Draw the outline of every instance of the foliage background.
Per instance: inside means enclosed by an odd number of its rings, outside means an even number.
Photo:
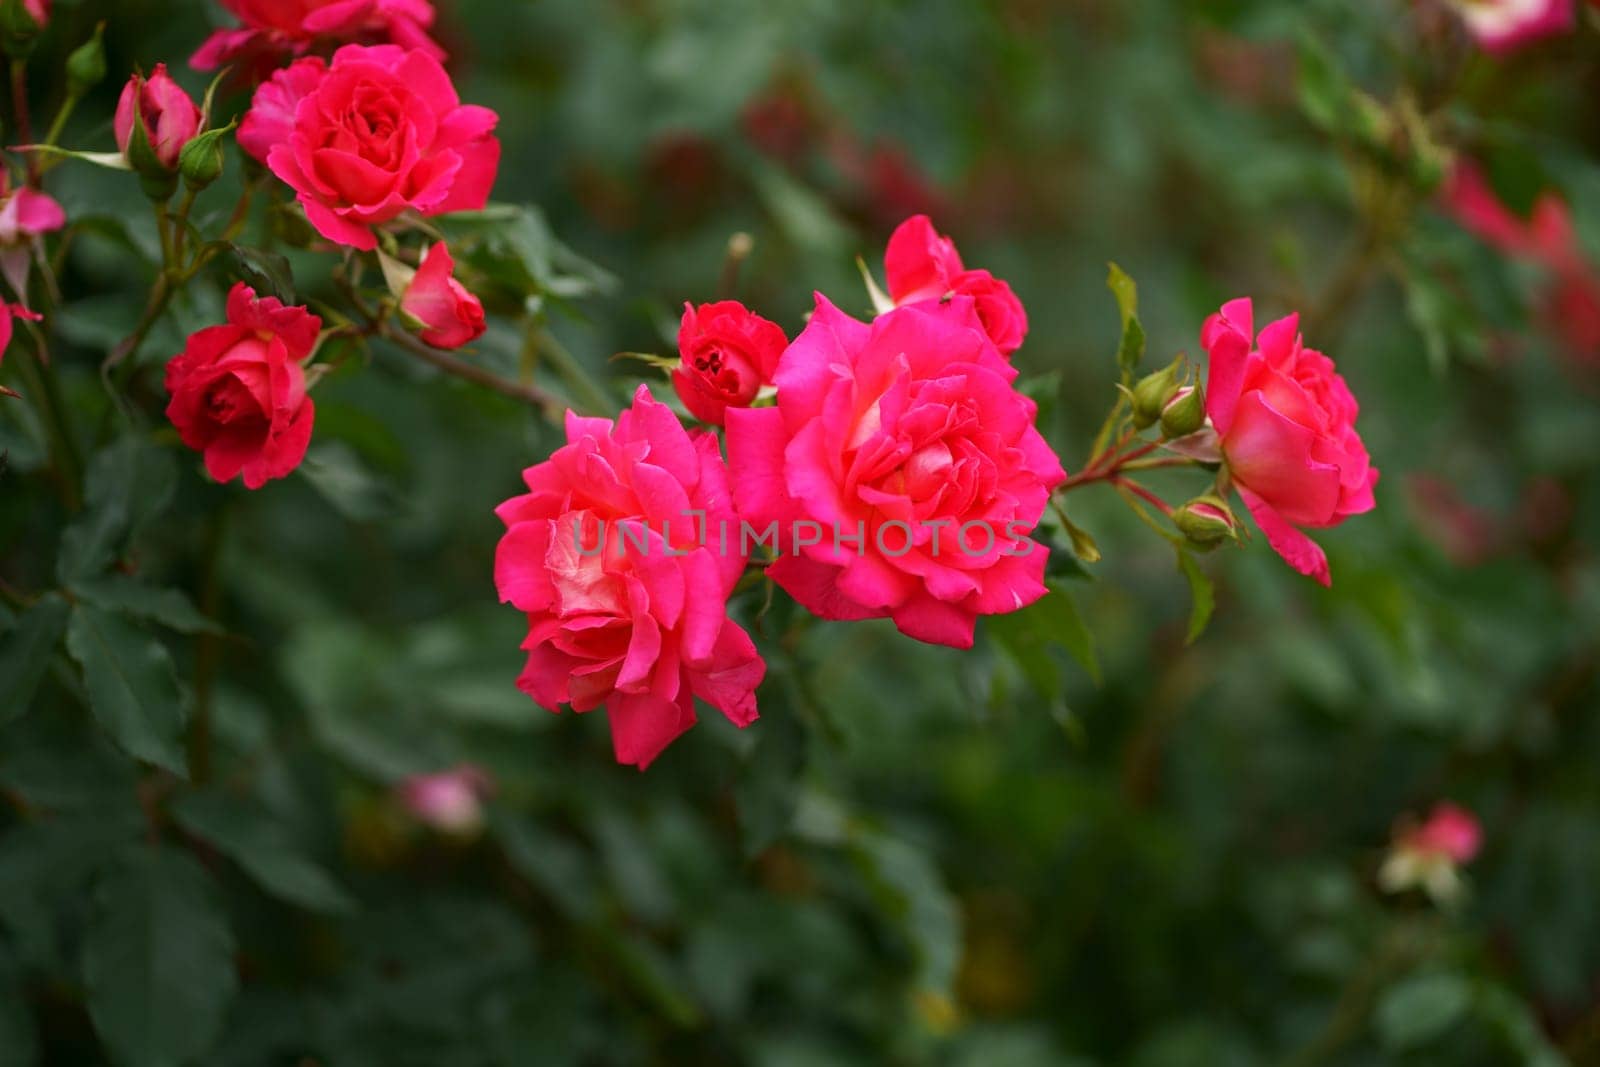
[[[1071,591],[1099,655],[1096,680],[1037,615],[965,655],[915,644],[882,625],[804,624],[779,602],[760,627],[771,665],[758,724],[742,734],[710,715],[644,775],[612,765],[604,721],[539,712],[515,688],[521,620],[494,601],[492,508],[558,440],[534,412],[376,350],[318,385],[316,442],[305,472],[254,494],[206,482],[194,457],[157,433],[136,479],[105,459],[98,507],[126,495],[127,557],[145,580],[186,591],[225,635],[144,629],[173,659],[186,713],[205,707],[213,766],[203,787],[134,764],[99,737],[64,656],[0,735],[0,1064],[438,1065],[673,1062],[1224,1065],[1600,1063],[1600,646],[1600,424],[1595,373],[1538,328],[1539,277],[1466,237],[1420,194],[1398,226],[1375,214],[1369,160],[1326,106],[1345,76],[1385,103],[1416,93],[1443,143],[1483,157],[1512,204],[1557,186],[1600,254],[1594,30],[1509,61],[1488,61],[1448,35],[1425,37],[1405,0],[967,2],[463,0],[440,7],[462,97],[498,109],[506,149],[496,199],[538,204],[559,238],[608,277],[529,237],[553,313],[538,375],[573,395],[619,405],[637,368],[608,361],[616,351],[669,351],[678,306],[719,296],[729,235],[755,238],[737,294],[795,333],[814,289],[865,309],[852,257],[875,259],[893,222],[926,207],[972,263],[1011,280],[1033,319],[1024,371],[1059,375],[1049,434],[1072,469],[1110,400],[1118,320],[1103,279],[1113,257],[1139,280],[1153,359],[1196,348],[1199,322],[1225,298],[1250,292],[1266,314],[1300,308],[1363,402],[1362,431],[1383,474],[1378,510],[1325,537],[1336,581],[1327,593],[1291,574],[1262,542],[1206,560],[1220,606],[1208,634],[1186,646],[1187,593],[1166,546],[1093,492],[1073,504],[1108,556]],[[81,227],[66,260],[55,358],[87,452],[107,407],[95,368],[142,306],[155,231],[132,179],[69,165],[49,185]],[[196,95],[205,83],[180,66],[220,13],[187,0],[63,1],[33,70],[46,99],[58,57],[105,17],[112,78],[77,114],[66,143],[103,150],[122,74],[164,59]],[[0,576],[33,595],[54,587],[64,513],[29,409],[0,404]],[[1449,797],[1481,815],[1488,842],[1457,909],[1379,894],[1372,879],[1396,819]],[[470,760],[498,781],[482,836],[455,840],[409,824],[391,794],[399,779]],[[1478,512],[1490,546],[1466,562],[1449,524],[1407,490],[1419,474],[1449,484]],[[177,307],[145,351],[152,368],[219,312],[220,285]],[[522,338],[497,329],[472,357],[515,375]],[[292,254],[299,291],[327,298],[326,262]],[[201,208],[225,214],[234,192],[217,189]],[[565,351],[586,373],[553,373]]]

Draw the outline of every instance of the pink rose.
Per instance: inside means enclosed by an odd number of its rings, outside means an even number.
[[[1416,889],[1423,890],[1440,903],[1449,903],[1459,896],[1461,889],[1459,868],[1472,860],[1480,850],[1482,835],[1478,820],[1469,812],[1450,803],[1440,803],[1422,825],[1404,823],[1398,828],[1390,851],[1378,873],[1378,883],[1385,891],[1393,893]]]
[[[644,768],[695,721],[694,700],[698,696],[743,728],[758,717],[754,691],[766,668],[747,633],[726,616],[726,601],[746,565],[717,439],[712,433],[687,433],[674,414],[640,385],[632,405],[615,421],[567,414],[567,444],[523,474],[530,493],[503,502],[496,512],[508,528],[497,549],[495,576],[500,598],[528,614],[527,664],[517,684],[539,704],[553,711],[568,703],[579,713],[606,706],[617,760]]]
[[[695,306],[686,303],[678,335],[681,364],[672,374],[674,389],[692,415],[706,423],[722,426],[726,408],[750,406],[763,386],[770,385],[779,360],[789,340],[780,326],[749,311],[743,304],[731,300]]]
[[[246,488],[255,489],[294,470],[303,458],[312,433],[314,406],[307,392],[302,362],[314,351],[322,321],[302,307],[286,307],[272,297],[257,299],[254,290],[240,282],[232,288],[227,301],[227,324],[205,328],[189,336],[185,351],[168,362],[164,384],[171,397],[166,413],[186,446],[203,452],[207,471],[220,483],[242,474]]]
[[[157,159],[169,170],[176,169],[182,149],[199,131],[201,112],[190,97],[168,74],[164,64],[158,64],[148,79],[135,73],[124,87],[114,117],[113,130],[119,150],[127,155],[136,121],[141,125]]]
[[[1454,863],[1463,864],[1473,860],[1481,846],[1481,826],[1472,814],[1457,806],[1447,802],[1436,805],[1426,821],[1419,827],[1403,836],[1402,840],[1408,846],[1419,850],[1438,853],[1447,857]]]
[[[917,215],[905,220],[891,235],[884,258],[889,295],[897,306],[942,299],[952,294],[968,296],[974,300],[980,322],[1001,354],[1008,356],[1024,341],[1028,326],[1024,308],[1007,283],[982,270],[966,270],[952,240],[937,233],[927,215]]]
[[[51,6],[51,0],[22,0],[22,6],[32,20],[41,28],[45,27],[49,22]]]
[[[484,207],[494,181],[500,156],[500,143],[491,133],[499,118],[491,109],[461,104],[448,75],[429,53],[392,46],[351,46],[339,49],[330,65],[316,57],[299,60],[259,87],[237,137],[242,147],[295,190],[311,224],[327,239],[366,251],[377,247],[371,228],[413,210],[424,217]]]
[[[1253,348],[1253,310],[1249,298],[1229,302],[1203,325],[1202,344],[1211,357],[1205,403],[1231,477],[1267,541],[1291,566],[1326,586],[1331,582],[1327,561],[1320,547],[1296,527],[1330,527],[1374,507],[1373,489],[1379,477],[1355,428],[1359,406],[1328,356],[1302,346],[1296,314],[1265,326]]]
[[[441,61],[446,54],[426,33],[436,17],[430,0],[221,0],[222,5],[242,23],[241,28],[215,31],[189,61],[196,70],[209,71],[244,59],[248,68],[270,70],[279,56],[304,54],[318,39],[348,42],[393,43],[405,48],[420,50]]]
[[[483,824],[482,799],[493,789],[493,780],[485,770],[473,765],[463,765],[452,769],[432,774],[412,776],[401,782],[396,791],[398,799],[408,812],[421,822],[445,833],[468,834],[477,831]]]
[[[777,523],[780,553],[766,573],[807,609],[828,620],[890,617],[902,632],[921,640],[958,647],[972,645],[976,616],[1016,611],[1042,596],[1047,549],[1028,538],[1065,473],[1035,425],[1036,405],[1011,387],[1016,373],[987,337],[970,297],[914,304],[885,312],[868,326],[843,314],[819,294],[811,322],[785,352],[776,371],[777,407],[728,410],[727,437],[735,493],[742,516],[758,533]]]
[[[43,317],[19,304],[10,304],[0,301],[0,362],[3,362],[4,356],[14,333],[14,318],[21,318],[31,321],[38,321]],[[0,395],[16,398],[18,394],[6,387],[0,385]]]
[[[454,278],[454,259],[443,242],[434,245],[428,250],[401,299],[400,310],[422,325],[418,336],[430,345],[443,349],[459,348],[478,338],[486,329],[484,309],[481,302]]]
[[[45,193],[26,187],[10,191],[8,177],[0,172],[0,272],[19,296],[26,296],[30,268],[38,241],[43,234],[61,229],[65,224],[65,214],[59,203]]]
[[[1472,34],[1484,50],[1498,54],[1504,54],[1537,40],[1569,31],[1575,23],[1576,12],[1573,0],[1449,0]]]

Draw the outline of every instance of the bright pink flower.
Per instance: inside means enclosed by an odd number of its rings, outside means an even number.
[[[473,765],[462,765],[446,771],[409,777],[400,783],[396,791],[398,798],[407,811],[421,822],[443,832],[459,834],[471,833],[483,825],[482,799],[493,789],[493,780],[485,770]]]
[[[127,154],[136,119],[142,126],[156,156],[168,170],[176,169],[182,149],[198,132],[201,120],[201,111],[187,93],[168,74],[164,64],[158,64],[149,78],[135,73],[124,87],[115,113],[113,128],[119,150]]]
[[[3,362],[4,356],[14,333],[14,318],[22,318],[32,321],[38,321],[43,317],[19,304],[8,304],[0,301],[0,362]],[[6,387],[0,385],[0,395],[14,397],[18,394]]]
[[[245,486],[253,490],[296,469],[303,457],[312,433],[314,406],[308,395],[302,362],[314,351],[322,321],[303,307],[286,307],[272,297],[257,298],[254,290],[240,282],[232,288],[227,301],[227,324],[205,328],[189,336],[185,351],[167,363],[165,384],[171,400],[165,412],[186,446],[203,452],[206,468],[213,478],[223,483],[242,473]]]
[[[1570,31],[1575,23],[1576,13],[1574,0],[1450,0],[1471,33],[1485,50],[1497,54],[1504,54],[1537,40]]]
[[[755,690],[766,668],[747,633],[726,615],[726,601],[747,562],[717,440],[710,432],[687,433],[674,414],[640,385],[632,405],[615,421],[567,414],[567,444],[523,474],[530,492],[504,502],[496,511],[508,528],[497,549],[495,576],[500,598],[528,614],[527,663],[517,685],[552,712],[569,703],[576,712],[607,708],[617,761],[644,768],[695,721],[694,698],[700,697],[742,728],[757,718]]]
[[[29,16],[41,29],[48,24],[50,16],[51,0],[22,0],[22,6]]]
[[[1231,477],[1267,541],[1293,568],[1327,586],[1331,582],[1327,561],[1320,547],[1296,527],[1330,527],[1374,507],[1373,489],[1379,477],[1355,428],[1359,406],[1329,357],[1302,345],[1295,314],[1268,325],[1254,341],[1252,304],[1248,298],[1229,302],[1203,325],[1202,344],[1211,357],[1205,402]]]
[[[780,554],[766,573],[811,612],[827,619],[891,618],[902,632],[921,640],[962,648],[972,645],[976,616],[1012,612],[1043,596],[1047,549],[1028,538],[1065,472],[1035,425],[1036,405],[1012,387],[1016,372],[988,339],[970,297],[918,303],[887,311],[869,325],[847,317],[819,294],[811,322],[779,360],[776,407],[728,409],[727,436],[735,493],[742,517],[759,532],[777,522]]]
[[[1436,805],[1426,821],[1420,826],[1402,836],[1402,842],[1405,846],[1422,851],[1441,854],[1457,864],[1469,863],[1477,854],[1481,846],[1481,828],[1477,819],[1469,812],[1453,804],[1447,802]]]
[[[446,57],[443,51],[426,33],[436,17],[430,0],[220,0],[242,24],[241,28],[216,31],[191,58],[190,63],[196,70],[208,71],[242,60],[252,69],[268,68],[278,56],[304,54],[318,39],[343,42],[388,43],[422,51],[441,61]]]
[[[917,215],[905,220],[892,234],[886,250],[885,264],[889,294],[897,306],[942,299],[950,295],[970,296],[974,300],[979,320],[1001,354],[1008,356],[1022,344],[1028,328],[1025,309],[1008,284],[984,270],[966,270],[952,240],[937,233],[927,215]]]
[[[45,193],[26,187],[10,191],[8,177],[0,171],[0,272],[19,296],[26,296],[30,267],[38,240],[43,234],[61,229],[65,222],[65,214],[59,203]]]
[[[259,87],[237,137],[242,147],[295,190],[311,224],[327,239],[366,251],[377,247],[371,226],[387,222],[410,210],[427,217],[485,206],[499,165],[500,142],[491,134],[499,119],[491,109],[462,104],[448,75],[431,54],[392,46],[351,46],[339,49],[330,65],[316,57],[299,60]]]
[[[445,244],[440,242],[429,249],[401,299],[401,310],[424,326],[418,333],[422,340],[440,349],[455,349],[472,342],[486,331],[483,303],[454,278],[454,260]]]
[[[789,339],[780,326],[748,310],[742,303],[730,300],[696,306],[686,303],[677,339],[682,364],[672,373],[673,386],[689,412],[704,422],[722,426],[727,408],[749,407],[763,386],[769,385]]]

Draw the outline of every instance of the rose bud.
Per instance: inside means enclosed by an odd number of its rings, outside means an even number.
[[[241,475],[247,488],[255,489],[294,470],[303,458],[311,436],[314,414],[302,364],[314,352],[322,321],[303,307],[286,307],[273,297],[257,298],[254,290],[240,282],[229,292],[226,324],[205,328],[189,336],[185,350],[166,365],[165,388],[172,398],[165,412],[185,445],[202,452],[207,470],[220,483]]]
[[[780,326],[751,312],[738,301],[723,301],[695,307],[686,303],[677,341],[682,362],[671,376],[675,391],[693,416],[708,424],[723,425],[727,408],[749,408],[763,386],[770,385],[779,360],[790,342]]]
[[[102,21],[97,26],[91,39],[70,53],[66,65],[68,94],[75,99],[81,98],[103,81],[107,72],[107,66],[103,40],[105,25]]]
[[[114,119],[114,132],[118,146],[134,170],[145,180],[146,192],[154,198],[163,200],[175,187],[175,174],[183,147],[198,133],[202,117],[199,109],[188,95],[167,73],[164,64],[158,64],[151,76],[133,75],[123,90]]]
[[[1142,430],[1158,422],[1168,401],[1172,398],[1184,374],[1184,358],[1178,355],[1165,369],[1146,376],[1136,383],[1132,392],[1133,417],[1135,426]]]
[[[1226,503],[1215,495],[1208,494],[1190,501],[1173,514],[1173,522],[1193,547],[1207,550],[1215,547],[1226,540],[1238,540],[1237,520]]]
[[[1181,387],[1170,396],[1161,410],[1160,423],[1163,436],[1169,439],[1181,438],[1196,432],[1204,425],[1205,417],[1203,394],[1200,386],[1185,386]]]
[[[232,130],[230,126],[201,133],[188,142],[183,148],[179,157],[179,171],[188,189],[196,191],[206,188],[221,175],[225,164],[224,140]]]
[[[0,33],[3,37],[6,53],[13,58],[26,58],[30,53],[39,34],[48,23],[50,14],[50,0],[3,0],[0,4]]]
[[[414,322],[420,338],[428,344],[441,349],[457,349],[478,338],[486,329],[484,310],[481,301],[454,278],[454,259],[443,242],[434,245],[426,252],[420,265],[403,289],[400,299],[400,310]]]
[[[890,236],[884,257],[888,294],[895,306],[942,301],[956,295],[972,297],[981,326],[1002,355],[1009,356],[1024,341],[1029,324],[1024,307],[1009,285],[986,270],[967,270],[952,239],[938,233],[927,215],[914,215],[900,224]]]
[[[1459,869],[1475,857],[1481,845],[1482,835],[1479,821],[1469,812],[1450,803],[1441,803],[1434,808],[1427,820],[1420,825],[1403,825],[1396,833],[1394,843],[1378,874],[1378,884],[1385,892],[1396,893],[1415,888],[1421,888],[1438,903],[1450,903],[1459,893],[1461,888]]]

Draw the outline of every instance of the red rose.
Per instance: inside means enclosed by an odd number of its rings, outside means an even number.
[[[227,299],[227,324],[205,328],[191,335],[184,351],[167,364],[165,384],[171,399],[166,412],[185,445],[202,452],[210,476],[224,482],[242,473],[246,488],[255,489],[294,470],[303,458],[312,432],[314,409],[307,392],[302,362],[313,352],[322,321],[303,307],[286,307],[271,297],[257,299],[254,290],[241,283],[234,286]]]
[[[327,239],[366,251],[377,247],[371,227],[412,211],[425,217],[484,207],[495,179],[501,146],[492,133],[499,116],[490,109],[462,104],[448,75],[429,53],[392,46],[349,46],[339,49],[330,65],[319,58],[301,59],[259,87],[237,136],[242,147],[295,190],[311,224]]]
[[[455,349],[473,341],[486,331],[483,304],[453,276],[454,260],[445,244],[439,242],[429,249],[401,298],[400,309],[421,325],[419,337],[432,346],[444,349]]]
[[[678,338],[681,363],[672,376],[674,387],[688,410],[701,421],[722,426],[727,408],[749,407],[762,387],[769,384],[789,340],[780,326],[753,313],[736,301],[725,301],[695,306],[686,303]]]
[[[182,149],[198,133],[202,113],[190,97],[168,74],[164,64],[159,64],[148,78],[135,73],[124,87],[114,118],[114,134],[119,150],[127,155],[136,119],[142,125],[149,143],[159,161],[169,170],[176,169]]]
[[[1008,284],[984,270],[966,270],[952,239],[939,234],[925,214],[906,219],[892,234],[886,250],[885,265],[889,295],[897,306],[939,300],[952,295],[972,296],[982,326],[1002,355],[1010,356],[1024,341],[1028,326],[1025,309]]]
[[[1331,580],[1323,550],[1297,527],[1330,527],[1374,507],[1373,489],[1379,476],[1355,427],[1359,405],[1328,357],[1301,344],[1297,314],[1280,319],[1254,334],[1252,301],[1242,298],[1228,303],[1204,324],[1201,343],[1211,357],[1205,399],[1227,468],[1249,510],[1271,545],[1293,568],[1327,586]]]
[[[318,38],[339,41],[386,40],[403,47],[419,49],[442,61],[445,52],[426,34],[436,15],[429,0],[221,0],[222,5],[242,23],[240,28],[215,31],[189,61],[196,70],[209,71],[245,58],[249,69],[271,68],[277,56],[303,54]]]

